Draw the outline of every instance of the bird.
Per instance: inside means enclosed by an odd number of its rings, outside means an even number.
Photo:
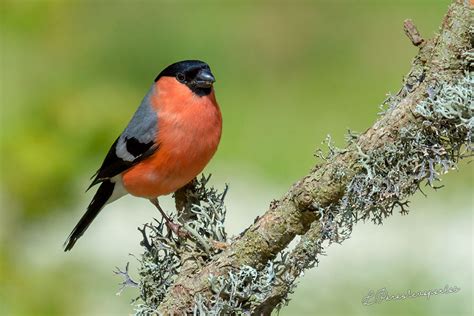
[[[64,243],[64,251],[69,251],[88,228],[103,207],[128,194],[149,200],[162,214],[169,228],[176,232],[177,227],[161,208],[158,201],[158,197],[173,193],[190,182],[204,169],[215,153],[219,144],[222,132],[222,117],[219,105],[216,100],[214,88],[215,78],[208,64],[199,60],[185,60],[171,64],[159,73],[126,127],[112,145],[99,169],[91,178],[92,182],[87,190],[99,184],[99,186],[85,212]]]

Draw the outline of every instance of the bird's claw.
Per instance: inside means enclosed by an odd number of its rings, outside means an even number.
[[[169,231],[169,232],[173,233],[177,236],[182,238],[186,238],[189,237],[189,233],[179,224],[177,224],[171,221],[166,221],[166,225]]]

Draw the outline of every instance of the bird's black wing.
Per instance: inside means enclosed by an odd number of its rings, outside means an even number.
[[[88,189],[97,184],[113,177],[125,171],[151,155],[157,150],[159,146],[156,142],[156,136],[158,132],[158,119],[157,114],[154,110],[150,102],[151,95],[155,92],[153,86],[145,97],[126,128],[116,140],[111,147],[99,169],[93,177],[94,178]]]

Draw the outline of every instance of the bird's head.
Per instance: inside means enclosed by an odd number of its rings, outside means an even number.
[[[167,67],[156,77],[155,82],[159,81],[163,77],[172,77],[180,84],[186,85],[191,91],[200,96],[204,96],[211,93],[213,84],[215,79],[208,65],[204,62],[197,60],[186,60],[184,61],[177,62]]]

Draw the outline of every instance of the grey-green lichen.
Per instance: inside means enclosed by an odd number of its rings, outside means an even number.
[[[386,216],[391,215],[394,207],[400,207],[402,212],[407,212],[405,199],[419,189],[422,182],[426,180],[428,185],[433,187],[441,174],[455,168],[458,160],[472,153],[473,103],[474,96],[473,89],[473,75],[468,73],[457,81],[453,83],[444,82],[434,87],[429,87],[425,93],[429,96],[417,106],[413,114],[422,118],[422,123],[402,127],[394,138],[395,142],[387,143],[381,147],[365,153],[358,147],[359,157],[357,164],[363,168],[350,182],[347,186],[346,192],[339,205],[333,206],[326,210],[328,219],[333,218],[338,222],[339,231],[338,238],[343,240],[345,231],[350,233],[353,223],[361,219],[366,220],[370,219],[376,223],[381,223]]]
[[[143,238],[141,244],[144,248],[144,252],[139,259],[140,266],[139,270],[140,280],[138,284],[140,295],[135,302],[135,315],[156,315],[158,307],[163,300],[169,288],[174,282],[186,260],[192,259],[198,264],[203,265],[216,253],[221,250],[212,247],[213,242],[225,243],[227,238],[224,228],[224,222],[226,211],[224,200],[227,189],[220,193],[213,188],[205,188],[209,178],[203,177],[196,182],[192,192],[189,197],[194,203],[185,203],[184,208],[178,217],[174,218],[183,225],[183,229],[188,232],[189,236],[185,238],[173,235],[168,229],[163,221],[157,221],[145,225],[139,229]]]
[[[453,83],[444,82],[435,87],[429,87],[426,93],[429,97],[417,105],[414,114],[421,118],[420,123],[402,127],[399,131],[395,141],[365,153],[357,145],[358,136],[350,132],[347,138],[349,147],[355,147],[359,157],[354,167],[360,167],[361,171],[354,176],[347,186],[344,195],[338,203],[316,209],[321,218],[315,222],[293,250],[285,252],[283,273],[278,273],[272,294],[279,299],[278,309],[287,304],[289,300],[288,295],[295,288],[297,279],[305,270],[314,267],[318,262],[318,256],[322,255],[325,247],[335,242],[340,243],[350,236],[354,224],[361,220],[370,220],[380,225],[384,218],[392,214],[394,209],[398,207],[403,215],[408,212],[408,197],[420,190],[423,183],[435,188],[440,175],[456,168],[457,161],[473,154],[473,140],[474,82],[472,73],[467,73]],[[329,160],[344,151],[334,147],[328,137],[329,154],[322,157]]]
[[[250,315],[252,309],[267,297],[271,291],[275,280],[275,271],[272,261],[264,269],[260,270],[245,265],[234,271],[230,271],[227,275],[217,277],[212,275],[210,276],[209,281],[214,294],[211,299],[203,298],[200,294],[195,298],[194,315]]]

